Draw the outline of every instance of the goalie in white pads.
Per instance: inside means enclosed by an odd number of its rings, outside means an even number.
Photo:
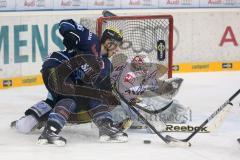
[[[111,76],[111,80],[114,87],[117,92],[121,94],[129,103],[133,104],[138,107],[139,111],[152,123],[185,123],[190,120],[190,109],[186,107],[181,104],[176,100],[172,99],[178,92],[183,80],[182,78],[171,78],[166,80],[162,79],[163,75],[167,72],[167,68],[163,65],[155,63],[151,63],[149,58],[148,58],[147,54],[141,54],[137,55],[131,59],[127,60],[127,56],[123,54],[113,57],[113,65],[114,63],[114,58],[120,59],[126,62],[121,65],[114,66],[114,70]],[[130,111],[126,105],[122,103],[122,105],[118,107],[113,110],[114,119],[120,121],[130,116],[133,121],[132,127],[142,128],[144,125],[133,112]],[[161,130],[164,129],[158,127],[166,127],[162,125],[159,125],[155,127]]]

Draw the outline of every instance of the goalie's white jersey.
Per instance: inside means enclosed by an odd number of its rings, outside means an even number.
[[[146,70],[134,70],[131,64],[129,63],[125,63],[125,64],[115,67],[114,70],[111,75],[111,81],[116,90],[128,101],[133,100],[138,96],[143,94],[146,90],[156,90],[158,87],[158,80],[167,70],[165,66],[157,64],[156,65],[154,64]]]

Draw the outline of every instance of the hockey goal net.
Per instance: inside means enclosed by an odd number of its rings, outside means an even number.
[[[150,59],[151,63],[158,63],[162,64],[168,68],[168,72],[164,77],[168,78],[172,77],[172,67],[173,45],[173,19],[171,15],[154,15],[152,16],[119,16],[105,17],[101,17],[97,19],[97,33],[99,37],[101,36],[103,31],[108,27],[114,27],[119,29],[123,34],[123,43],[120,47],[120,51],[115,56],[112,62],[114,67],[115,66],[125,61],[121,55],[125,55],[129,59],[133,58],[134,56],[142,53],[146,53]]]

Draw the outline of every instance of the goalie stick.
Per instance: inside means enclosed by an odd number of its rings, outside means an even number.
[[[136,107],[145,112],[151,114],[156,114],[160,113],[164,111],[172,105],[173,101],[172,99],[170,102],[161,108],[157,110],[149,110],[143,107],[137,103],[135,105]]]
[[[239,95],[240,91],[240,89],[237,91],[224,103],[213,113],[200,125],[198,129],[197,129],[188,136],[187,138],[183,139],[177,139],[168,135],[165,137],[174,141],[178,141],[187,142],[195,135],[198,133],[199,133],[200,130],[210,121],[223,110],[226,106],[231,105],[233,105],[231,101],[236,97]]]

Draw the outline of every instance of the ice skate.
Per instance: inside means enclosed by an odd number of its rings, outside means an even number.
[[[106,118],[106,119],[101,120],[98,124],[99,132],[99,138],[100,142],[105,143],[105,142],[112,143],[123,143],[128,141],[128,135],[125,133],[119,128],[117,128],[117,125],[114,125],[112,120]]]
[[[66,139],[58,135],[58,133],[61,131],[55,127],[52,126],[48,124],[45,128],[44,130],[38,139],[37,144],[42,145],[52,144],[58,146],[64,146],[66,143],[67,142]]]

